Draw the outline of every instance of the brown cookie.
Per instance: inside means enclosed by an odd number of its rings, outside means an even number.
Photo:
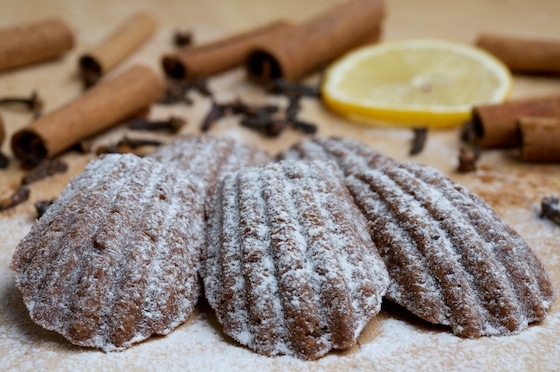
[[[346,185],[366,218],[371,236],[385,262],[392,281],[386,296],[428,322],[451,326],[455,334],[465,337],[515,334],[528,327],[528,323],[543,320],[554,297],[554,291],[543,265],[521,236],[508,225],[480,198],[433,168],[411,163],[401,163],[380,154],[357,141],[337,138],[318,138],[298,144],[279,156],[280,158],[301,159],[333,159],[346,177]]]
[[[267,163],[272,160],[267,153],[256,148],[231,138],[220,138],[207,134],[186,134],[161,147],[148,157],[176,167],[189,176],[190,179],[196,182],[202,192],[206,192],[211,189],[218,179],[227,173],[234,172],[244,166],[253,166]]]
[[[68,184],[56,201],[33,226],[30,232],[17,246],[12,262],[15,278],[31,317],[39,325],[59,333],[76,345],[100,348],[106,351],[122,350],[155,334],[162,335],[167,334],[187,319],[192,312],[199,295],[198,269],[204,226],[203,202],[194,185],[176,170],[149,159],[142,159],[132,155],[105,155],[90,162],[86,168]]]
[[[213,207],[209,214],[207,241],[201,260],[201,273],[207,298],[224,328],[224,332],[239,342],[264,355],[292,355],[304,359],[317,359],[332,349],[342,349],[352,346],[366,323],[380,310],[381,300],[388,283],[386,270],[367,232],[365,219],[355,205],[334,165],[321,162],[280,162],[258,167],[246,168],[224,178],[217,186]]]

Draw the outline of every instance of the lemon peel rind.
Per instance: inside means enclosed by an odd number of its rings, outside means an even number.
[[[337,104],[332,102],[328,99],[324,99],[324,104],[332,113],[358,123],[376,126],[387,126],[407,128],[420,127],[424,126],[436,129],[447,129],[460,126],[470,119],[470,110],[466,112],[438,112],[438,113],[407,110],[406,112],[381,109],[376,109],[357,107],[351,110],[346,109],[340,109]]]
[[[435,128],[449,128],[461,125],[469,118],[473,106],[480,104],[490,104],[503,102],[510,96],[513,82],[511,73],[505,64],[486,51],[470,45],[439,39],[413,39],[409,40],[402,40],[388,41],[359,48],[338,59],[327,69],[321,90],[324,103],[329,109],[337,114],[362,123],[376,125],[378,120],[387,121],[397,126],[408,127],[423,125]],[[355,100],[349,101],[336,92],[336,89],[328,89],[339,83],[340,79],[334,78],[332,71],[351,68],[359,54],[380,54],[388,49],[421,48],[426,46],[433,47],[443,50],[453,50],[478,61],[498,75],[499,81],[504,82],[494,93],[492,97],[482,102],[474,102],[466,104],[446,106],[441,105],[407,104],[360,103]]]

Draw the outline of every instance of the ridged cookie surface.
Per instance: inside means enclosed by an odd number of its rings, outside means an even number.
[[[545,319],[547,310],[554,298],[554,291],[543,265],[521,236],[502,220],[482,199],[433,168],[411,163],[403,163],[387,158],[355,140],[317,138],[297,145],[283,154],[280,158],[303,159],[333,159],[346,176],[346,184],[367,220],[371,236],[385,262],[392,281],[386,296],[427,321],[451,326],[455,334],[465,337],[515,334],[526,328],[529,323]]]
[[[366,323],[380,310],[381,299],[389,282],[384,265],[367,233],[366,221],[354,204],[334,165],[321,162],[281,162],[259,167],[246,168],[224,178],[217,186],[214,206],[210,213],[206,247],[202,252],[201,269],[207,299],[223,326],[224,332],[239,342],[264,355],[293,355],[303,359],[317,359],[332,349],[340,349],[352,346]]]
[[[161,147],[148,157],[166,164],[171,165],[179,169],[198,185],[199,189],[204,193],[211,191],[216,181],[224,175],[235,171],[245,166],[255,166],[270,162],[271,158],[266,152],[231,138],[220,138],[205,134],[186,134]]]
[[[202,199],[195,193],[195,186],[176,170],[149,159],[142,159],[132,155],[106,155],[90,162],[83,172],[76,176],[63,191],[56,201],[33,226],[30,232],[17,246],[12,262],[16,281],[32,319],[41,326],[59,333],[76,345],[100,348],[106,351],[122,350],[155,334],[166,334],[185,321],[192,312],[199,296],[199,285],[197,273],[204,232],[204,215]]]

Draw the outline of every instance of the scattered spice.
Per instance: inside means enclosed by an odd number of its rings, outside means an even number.
[[[295,82],[292,82],[282,78],[278,78],[271,81],[271,83],[266,86],[267,91],[272,94],[278,94],[285,95],[289,97],[297,96],[298,97],[304,96],[309,97],[320,98],[321,94],[320,88],[317,86],[310,86]]]
[[[300,102],[300,97],[302,96],[296,95],[292,96],[289,96],[289,101],[288,105],[286,109],[286,117],[291,120],[295,120],[295,119],[299,112],[301,107]]]
[[[284,120],[276,120],[270,117],[265,118],[257,117],[248,117],[240,121],[241,125],[255,130],[260,133],[268,137],[275,137],[279,135],[287,126],[288,122]]]
[[[289,121],[290,126],[295,129],[300,131],[306,134],[313,134],[317,132],[317,125],[300,120],[298,120],[294,119]]]
[[[37,219],[40,219],[45,213],[49,207],[53,204],[54,200],[40,200],[34,203],[37,215]]]
[[[9,158],[4,154],[0,151],[0,169],[4,169],[8,168],[9,164]]]
[[[412,141],[412,145],[409,154],[410,156],[416,155],[422,152],[424,148],[427,137],[428,132],[428,128],[426,127],[415,127],[417,128],[413,128],[413,132],[414,136]]]
[[[252,118],[258,117],[262,117],[262,118],[271,116],[279,111],[279,107],[276,105],[267,104],[269,105],[250,105],[243,102],[239,99],[238,99],[233,102],[225,105],[226,107],[226,111],[228,111],[235,115],[240,114]]]
[[[6,97],[0,98],[0,105],[11,106],[15,105],[22,106],[27,110],[32,112],[36,115],[39,115],[42,110],[43,106],[43,102],[36,91],[33,91],[29,97],[15,97],[17,96],[10,97]]]
[[[458,172],[463,173],[471,172],[476,171],[476,164],[480,157],[480,150],[478,147],[466,146],[461,146],[459,153],[459,162],[457,170]]]
[[[188,95],[191,91],[195,91],[206,97],[212,97],[213,95],[207,84],[207,80],[203,78],[198,78],[196,79],[168,79],[165,93],[158,103],[163,104],[171,104],[182,103],[190,106],[194,101]]]
[[[173,133],[178,133],[182,127],[186,124],[186,120],[175,116],[171,116],[166,120],[149,120],[142,118],[136,118],[129,121],[129,128],[133,130],[160,131],[165,131]]]
[[[204,118],[201,124],[200,128],[202,132],[206,132],[211,129],[211,128],[216,121],[225,116],[229,105],[220,104],[212,100],[210,109]]]
[[[216,121],[225,116],[230,115],[241,115],[240,124],[245,127],[255,130],[268,137],[275,137],[282,133],[284,129],[290,127],[308,134],[315,133],[317,129],[316,125],[300,120],[296,118],[299,105],[296,99],[292,99],[286,109],[282,111],[277,105],[270,104],[262,105],[250,105],[238,99],[229,103],[218,103],[213,101],[210,109],[201,124],[201,131],[205,132],[209,130]]]
[[[23,186],[19,186],[14,193],[10,196],[4,199],[0,200],[0,212],[14,207],[26,201],[29,197],[30,191],[27,187]]]
[[[541,210],[540,217],[545,218],[559,225],[560,225],[560,211],[559,200],[558,196],[545,196],[541,201]]]
[[[96,149],[96,155],[111,153],[134,153],[137,149],[148,146],[159,146],[163,143],[161,141],[148,139],[133,139],[125,137],[116,143],[102,146]]]
[[[184,48],[192,45],[193,43],[193,34],[191,31],[187,30],[176,30],[173,34],[173,45],[178,48]]]
[[[302,97],[320,98],[321,96],[320,88],[317,86],[311,86],[289,81],[283,78],[279,78],[272,81],[272,83],[267,88],[269,93],[274,94],[280,94],[285,95],[288,99],[288,105],[285,110],[285,115],[290,127],[294,129],[299,130],[306,134],[314,134],[317,130],[317,125],[303,121],[297,118],[298,115],[301,108],[300,102]]]
[[[58,173],[63,173],[67,171],[68,165],[62,161],[57,158],[51,159],[46,159],[42,161],[35,167],[26,173],[22,179],[21,185],[28,185],[44,178],[49,177]]]

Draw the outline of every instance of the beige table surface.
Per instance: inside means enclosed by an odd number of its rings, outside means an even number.
[[[57,196],[70,177],[79,172],[90,157],[71,153],[62,158],[70,164],[70,171],[33,184],[29,201],[0,215],[0,370],[249,370],[504,370],[555,370],[560,360],[560,300],[554,303],[547,320],[516,336],[467,340],[453,336],[448,329],[430,326],[391,308],[383,310],[371,323],[353,349],[340,353],[331,353],[317,362],[305,362],[289,357],[266,358],[234,343],[221,333],[219,325],[208,309],[198,309],[188,322],[167,336],[148,340],[124,352],[107,354],[73,346],[58,335],[44,330],[30,321],[8,266],[15,246],[29,230],[34,218],[33,201]],[[75,70],[78,54],[99,40],[132,11],[143,9],[153,13],[159,23],[158,31],[145,46],[118,68],[117,72],[138,61],[160,72],[159,56],[172,49],[170,40],[173,29],[188,29],[194,32],[196,42],[203,42],[249,28],[279,17],[302,21],[337,2],[322,0],[230,0],[193,1],[151,0],[132,1],[98,0],[62,1],[3,0],[0,4],[0,27],[51,15],[62,15],[75,31],[76,47],[60,59],[0,74],[0,96],[25,95],[36,89],[45,100],[46,112],[77,96],[82,89]],[[542,196],[560,193],[560,165],[529,165],[518,162],[516,150],[495,150],[483,152],[478,172],[464,175],[456,173],[459,129],[430,133],[424,152],[412,158],[408,155],[412,135],[410,130],[364,127],[331,115],[317,100],[305,99],[301,116],[318,124],[321,135],[337,134],[360,139],[377,149],[402,160],[411,160],[434,166],[477,193],[490,203],[505,220],[514,226],[537,252],[548,269],[555,288],[560,288],[560,227],[537,217]],[[560,37],[560,2],[556,0],[387,0],[383,39],[387,40],[416,37],[443,38],[470,44],[481,31],[492,31],[523,36]],[[242,68],[211,78],[210,86],[219,100],[229,100],[239,96],[257,104],[268,99],[259,88],[247,83]],[[228,119],[221,122],[213,131],[216,135],[233,136],[274,153],[303,138],[300,134],[288,131],[276,139],[265,139]],[[171,114],[187,117],[189,124],[183,132],[197,132],[199,123],[209,106],[209,100],[196,95],[194,106],[154,107],[151,116],[164,118]],[[560,77],[514,76],[513,98],[560,91]],[[13,161],[9,169],[0,171],[0,197],[6,197],[16,188],[23,173]],[[31,114],[0,108],[9,135],[32,120]],[[97,138],[98,143],[106,143],[123,135],[121,128]],[[11,156],[7,140],[1,149]]]

